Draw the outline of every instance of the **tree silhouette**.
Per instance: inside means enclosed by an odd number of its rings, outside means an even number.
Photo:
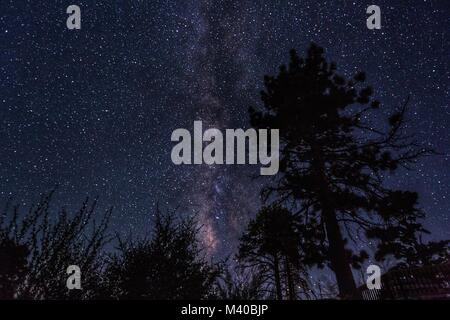
[[[272,292],[266,281],[264,279],[264,275],[258,272],[258,269],[254,270],[237,267],[231,271],[229,269],[225,270],[221,276],[217,280],[215,286],[216,298],[224,300],[257,300],[270,299],[273,297]]]
[[[10,239],[1,231],[0,236],[0,300],[11,299],[17,298],[17,289],[27,272],[27,262],[28,250],[26,246],[15,243],[12,239]]]
[[[158,208],[155,217],[152,237],[148,240],[126,241],[119,241],[119,253],[114,255],[107,267],[104,288],[106,295],[115,299],[144,299],[161,300],[200,299],[207,298],[211,293],[212,285],[217,277],[218,269],[214,266],[207,263],[202,255],[202,251],[196,238],[198,230],[195,220],[190,218],[175,220],[173,213],[161,213]]]
[[[294,300],[297,296],[296,287],[299,283],[306,285],[299,276],[303,270],[303,266],[301,262],[300,247],[301,238],[296,225],[295,217],[288,210],[277,205],[261,208],[254,220],[250,221],[246,231],[241,238],[239,247],[238,260],[242,262],[244,266],[254,268],[256,267],[261,274],[264,275],[264,280],[274,283],[276,298],[280,300],[283,298],[283,287],[285,287],[288,298]],[[282,280],[284,275],[285,281]]]
[[[108,240],[105,232],[107,228],[110,212],[108,211],[98,225],[93,224],[92,216],[96,207],[96,201],[91,202],[88,198],[76,213],[70,215],[65,208],[60,210],[58,215],[51,214],[50,204],[54,191],[43,195],[37,205],[31,206],[27,213],[22,214],[18,206],[11,209],[7,206],[4,213],[0,215],[0,286],[3,299],[72,299],[89,298],[93,296],[99,281],[99,274],[102,261],[100,255],[102,247]],[[66,270],[69,265],[77,265],[82,269],[83,290],[68,290],[66,286],[67,275]]]
[[[416,220],[425,215],[417,207],[417,194],[409,192],[396,192],[391,193],[390,197],[386,197],[384,202],[379,209],[385,223],[371,228],[366,232],[369,238],[379,240],[375,258],[379,261],[384,259],[388,256],[392,256],[396,259],[397,263],[396,267],[419,267],[443,263],[450,260],[449,240],[433,241],[426,243],[423,242],[422,235],[430,233]],[[396,214],[395,224],[391,222],[392,214]],[[410,214],[411,210],[415,213]]]
[[[351,266],[358,267],[367,256],[366,252],[354,253],[347,245],[348,239],[352,237],[352,230],[368,230],[388,221],[394,224],[400,213],[405,217],[418,217],[416,211],[409,211],[380,213],[383,203],[395,192],[382,184],[384,175],[401,167],[406,167],[420,156],[431,152],[418,146],[413,139],[402,132],[407,103],[389,117],[386,124],[377,126],[384,114],[380,110],[380,102],[372,98],[373,90],[370,86],[363,86],[365,74],[359,71],[352,79],[346,79],[336,73],[336,64],[326,62],[323,49],[313,43],[308,50],[306,58],[300,58],[295,50],[291,51],[289,66],[281,66],[278,75],[265,77],[265,89],[261,94],[263,109],[249,108],[252,127],[280,129],[280,176],[274,184],[264,189],[263,193],[266,199],[276,194],[278,202],[293,200],[306,229],[315,236],[307,238],[311,259],[320,265],[327,262],[335,273],[341,297],[346,298],[359,298],[352,272]]]

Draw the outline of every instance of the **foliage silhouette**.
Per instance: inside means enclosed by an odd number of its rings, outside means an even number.
[[[417,207],[418,198],[416,193],[395,191],[386,197],[384,202],[379,209],[385,222],[379,226],[373,227],[367,231],[367,236],[371,239],[379,239],[377,252],[375,257],[379,262],[389,256],[394,257],[396,262],[395,268],[415,267],[419,267],[443,263],[450,260],[449,240],[433,241],[426,243],[423,242],[422,235],[430,233],[417,220],[425,215]],[[393,212],[396,215],[394,224],[391,220]],[[412,211],[415,214],[408,214]]]
[[[6,237],[2,231],[0,237],[0,300],[17,298],[17,289],[27,272],[27,263],[26,259],[28,255],[28,250],[26,246],[18,244],[13,240]]]
[[[54,191],[43,195],[37,205],[31,206],[26,214],[21,214],[19,206],[10,209],[8,205],[0,218],[0,285],[3,299],[87,299],[95,295],[96,287],[99,282],[100,270],[102,264],[101,253],[102,248],[109,241],[106,231],[111,211],[106,212],[99,224],[95,224],[92,217],[96,207],[96,200],[92,201],[86,200],[78,211],[71,215],[64,208],[59,211],[57,215],[51,212],[50,204]],[[66,286],[67,276],[66,272],[68,265],[78,265],[83,271],[83,290],[68,290]]]
[[[274,297],[270,288],[270,287],[264,279],[263,274],[259,273],[257,269],[245,269],[238,266],[233,270],[226,269],[217,280],[215,286],[215,298],[223,300],[256,300],[273,299]]]
[[[296,288],[299,284],[304,288],[308,285],[300,275],[304,274],[305,270],[302,261],[300,246],[301,239],[295,218],[289,211],[282,207],[277,205],[273,205],[261,209],[254,220],[250,221],[246,231],[241,238],[239,248],[238,259],[245,267],[256,268],[260,274],[264,276],[265,281],[273,283],[276,298],[280,300],[285,296],[292,300],[297,298],[298,294]],[[283,289],[287,294],[283,296]]]
[[[161,213],[158,208],[153,223],[153,232],[149,240],[125,241],[119,240],[119,253],[114,255],[106,267],[104,289],[108,296],[117,299],[142,299],[163,300],[204,299],[209,297],[212,293],[213,284],[219,272],[219,266],[207,263],[202,255],[202,251],[197,238],[198,228],[194,218],[176,219],[173,213]]]

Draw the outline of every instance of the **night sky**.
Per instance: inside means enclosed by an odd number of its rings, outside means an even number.
[[[253,180],[250,176],[259,172],[259,166],[175,166],[171,161],[171,132],[179,127],[193,131],[193,120],[203,120],[205,127],[223,128],[249,128],[248,106],[260,105],[259,92],[263,87],[263,75],[276,73],[280,64],[288,62],[290,48],[295,48],[303,55],[311,40],[324,47],[328,58],[336,62],[340,73],[350,77],[358,70],[367,71],[367,79],[388,113],[410,96],[408,132],[414,133],[420,142],[439,151],[443,155],[421,160],[410,172],[403,171],[385,180],[389,185],[419,191],[421,207],[427,212],[426,226],[431,230],[433,239],[450,238],[450,173],[449,169],[450,75],[450,4],[449,0],[303,1],[179,1],[135,0],[47,1],[1,0],[0,9],[0,205],[10,198],[27,206],[38,199],[40,193],[59,185],[55,204],[76,208],[87,195],[100,197],[100,208],[114,207],[111,229],[120,233],[144,236],[151,228],[150,218],[157,204],[166,209],[179,207],[179,214],[197,212],[204,227],[201,237],[213,257],[223,257],[235,251],[238,238],[246,224],[261,206],[259,191],[268,178]],[[373,3],[382,9],[382,30],[368,30],[366,26],[366,8]],[[82,29],[70,31],[66,27],[66,7],[72,4],[81,6]]]

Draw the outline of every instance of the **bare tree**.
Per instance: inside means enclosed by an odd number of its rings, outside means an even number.
[[[2,258],[0,262],[0,286],[9,290],[3,291],[7,296],[1,298],[38,299],[73,299],[88,298],[95,295],[95,291],[99,281],[99,275],[102,264],[101,251],[109,239],[106,233],[111,210],[105,213],[98,224],[93,220],[93,215],[96,209],[97,200],[90,201],[88,197],[77,212],[70,214],[64,207],[55,214],[50,206],[54,191],[43,195],[36,205],[32,205],[27,212],[22,213],[19,206],[12,207],[8,206],[0,217],[0,254]],[[69,265],[76,265],[81,268],[83,277],[83,290],[68,290],[66,286],[67,275],[66,270]]]

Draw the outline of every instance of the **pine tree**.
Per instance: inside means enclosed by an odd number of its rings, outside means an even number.
[[[275,294],[278,300],[283,299],[283,288],[286,291],[288,298],[292,300],[297,298],[296,286],[303,280],[297,276],[304,271],[301,259],[300,236],[294,216],[286,209],[277,205],[261,208],[254,220],[250,221],[246,231],[241,238],[238,256],[238,260],[246,267],[255,268],[265,277],[264,281],[272,282],[274,284]]]
[[[425,243],[422,236],[429,233],[417,219],[424,217],[424,213],[417,207],[418,198],[416,193],[408,192],[397,192],[391,193],[390,197],[386,197],[379,210],[383,218],[383,223],[367,230],[367,235],[369,239],[378,239],[377,245],[376,260],[381,261],[390,256],[394,257],[396,262],[395,268],[414,267],[419,267],[443,263],[450,261],[450,240],[432,241]],[[396,213],[396,218],[395,223],[392,222],[392,213]]]
[[[380,207],[394,191],[383,185],[383,176],[413,162],[419,157],[430,153],[402,132],[407,103],[392,113],[385,125],[375,126],[384,115],[379,101],[373,99],[373,88],[364,85],[366,75],[360,71],[350,80],[336,73],[336,64],[326,62],[323,49],[313,43],[308,50],[306,58],[300,58],[295,50],[291,51],[289,66],[282,65],[277,76],[265,76],[265,89],[261,94],[263,108],[249,108],[252,127],[280,129],[280,176],[274,184],[264,189],[263,194],[267,200],[276,194],[279,201],[294,200],[300,208],[298,215],[303,216],[305,231],[311,234],[308,253],[312,255],[311,259],[319,265],[327,263],[335,273],[341,297],[346,298],[359,298],[352,272],[351,265],[358,267],[367,256],[366,252],[355,253],[346,245],[354,229],[369,230],[386,218],[393,224],[397,214],[391,210],[386,217],[380,217]],[[408,211],[405,215],[416,215],[416,211]]]

